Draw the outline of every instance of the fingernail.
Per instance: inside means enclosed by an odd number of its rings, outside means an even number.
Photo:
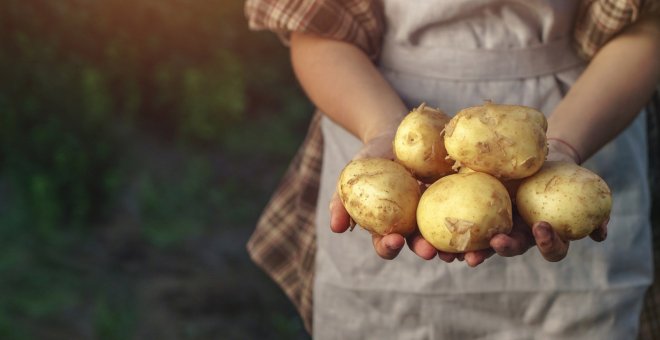
[[[389,250],[394,251],[398,250],[398,248],[390,242],[385,242],[385,247]]]
[[[539,239],[547,239],[552,238],[552,234],[548,225],[543,223],[539,223],[534,229],[534,233],[536,238]]]

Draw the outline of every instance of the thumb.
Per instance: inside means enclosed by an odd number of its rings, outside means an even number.
[[[333,232],[338,233],[342,233],[351,227],[352,223],[350,216],[344,206],[340,199],[338,194],[335,192],[331,199],[329,208],[330,212],[330,227]]]
[[[551,262],[557,262],[563,259],[567,254],[569,245],[569,241],[564,241],[554,230],[550,224],[546,222],[538,222],[533,225],[532,231],[538,248],[544,258]]]

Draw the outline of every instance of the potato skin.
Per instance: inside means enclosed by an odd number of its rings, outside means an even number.
[[[532,108],[523,106],[487,103],[481,106],[472,107],[461,110],[451,120],[446,128],[444,140],[446,149],[450,157],[456,161],[456,166],[466,166],[476,171],[484,172],[502,179],[515,179],[527,177],[536,172],[543,164],[548,151],[545,133],[547,126],[547,121],[542,113]]]
[[[512,207],[510,198],[504,186],[493,176],[478,172],[469,172],[449,175],[440,179],[430,186],[423,194],[420,200],[417,211],[417,221],[420,232],[424,238],[436,248],[445,252],[460,253],[490,248],[489,241],[497,233],[510,233],[512,226]]]
[[[539,221],[544,221],[550,223],[555,231],[565,240],[576,240],[585,237],[609,219],[612,205],[612,194],[605,181],[596,174],[585,168],[570,162],[550,162],[545,163],[541,170],[534,175],[523,180],[517,192],[516,199],[516,205],[523,220],[530,226]]]
[[[512,180],[500,180],[500,181],[506,189],[512,201],[512,203],[515,203],[516,193],[519,186],[521,182],[521,179],[514,179]],[[476,171],[464,166],[464,167],[459,168],[458,173],[472,173],[476,172]]]
[[[416,229],[416,210],[421,194],[420,186],[412,174],[401,165],[391,160],[376,158],[352,160],[342,171],[337,186],[337,190],[339,197],[352,219],[359,225],[370,232],[381,235],[393,233],[408,235]]]
[[[397,161],[413,172],[414,176],[426,183],[432,183],[443,176],[452,173],[453,160],[447,159],[447,152],[444,145],[443,131],[450,118],[442,111],[427,107],[422,103],[418,108],[414,109],[403,119],[398,128],[393,143],[393,148]]]

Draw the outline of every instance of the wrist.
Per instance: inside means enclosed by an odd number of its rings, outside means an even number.
[[[377,158],[394,159],[393,146],[393,140],[395,135],[395,131],[390,132],[384,132],[379,135],[375,136],[368,141],[364,143],[360,151],[355,155],[354,159],[365,158]]]
[[[570,161],[575,163],[579,165],[582,163],[582,159],[577,149],[571,144],[565,140],[560,138],[554,137],[547,137],[548,149],[548,157],[547,157],[549,161]]]
[[[363,144],[367,144],[376,139],[380,139],[384,136],[394,135],[397,130],[399,125],[405,116],[405,112],[404,114],[394,115],[388,118],[382,120],[377,123],[379,124],[373,124],[368,128],[365,129],[364,133],[361,134],[360,138]]]

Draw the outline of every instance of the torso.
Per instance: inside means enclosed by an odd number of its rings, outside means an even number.
[[[317,222],[318,245],[315,290],[315,335],[323,338],[338,334],[355,335],[349,332],[353,321],[383,323],[411,323],[410,332],[402,333],[413,338],[423,337],[492,334],[493,338],[514,338],[542,330],[567,337],[577,330],[564,327],[573,313],[578,319],[589,311],[581,312],[578,303],[594,309],[623,304],[635,311],[640,295],[651,280],[648,186],[646,182],[645,120],[640,116],[624,133],[585,164],[604,177],[614,191],[614,207],[607,241],[599,244],[586,239],[571,243],[568,257],[559,263],[547,263],[533,247],[525,255],[512,258],[493,257],[475,269],[461,263],[425,262],[406,249],[393,261],[383,261],[373,252],[370,234],[358,228],[351,233],[337,235],[330,232],[327,207],[340,170],[360,148],[360,141],[326,118],[323,122],[325,149]],[[462,108],[481,104],[483,100],[532,106],[549,115],[585,67],[570,48],[571,31],[577,5],[576,1],[452,1],[449,5],[443,1],[385,0],[384,4],[388,30],[385,36],[380,69],[410,108],[425,102],[452,115]],[[384,313],[385,319],[371,320],[363,314],[375,309]],[[508,324],[524,329],[519,335],[500,329]],[[496,314],[506,322],[492,323],[483,320]],[[619,328],[628,319],[607,323]],[[340,321],[348,325],[339,329],[331,325]],[[606,301],[598,299],[594,289],[600,290]]]

